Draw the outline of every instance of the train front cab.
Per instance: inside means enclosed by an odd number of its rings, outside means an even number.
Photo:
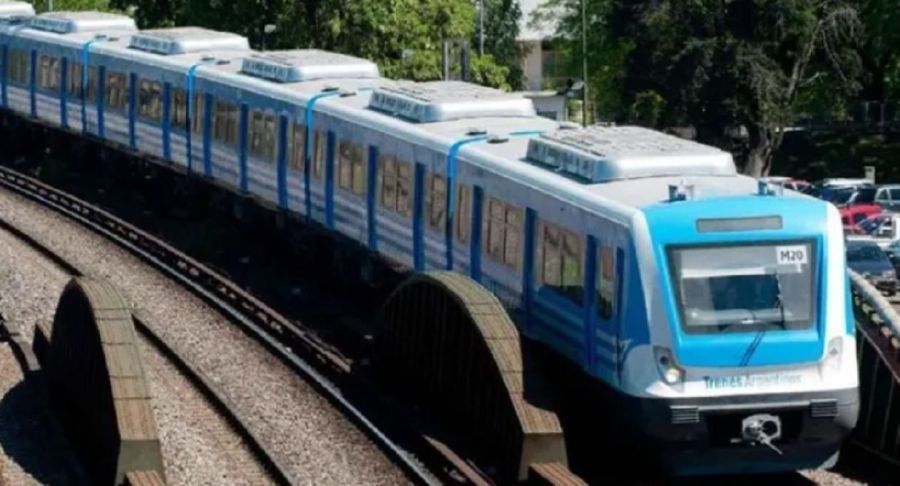
[[[814,199],[765,196],[741,196],[730,198],[662,203],[646,209],[636,220],[636,228],[643,226],[646,242],[636,250],[645,255],[640,270],[647,301],[650,342],[625,353],[622,382],[624,402],[621,408],[642,444],[651,445],[667,472],[687,475],[706,474],[763,473],[832,466],[841,443],[855,426],[859,406],[855,335],[839,215],[835,209]]]

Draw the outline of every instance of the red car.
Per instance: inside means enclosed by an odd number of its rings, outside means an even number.
[[[855,205],[847,206],[840,208],[840,214],[845,232],[853,234],[858,233],[857,224],[870,217],[879,214],[883,212],[883,208],[874,204],[857,204]]]

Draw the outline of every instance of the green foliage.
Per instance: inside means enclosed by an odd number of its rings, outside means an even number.
[[[279,49],[313,47],[360,56],[378,62],[386,76],[419,80],[432,80],[441,78],[441,40],[455,38],[469,40],[475,38],[476,12],[473,2],[466,0],[269,0],[262,3],[244,0],[113,0],[115,6],[123,10],[132,9],[141,28],[177,25],[197,25],[246,35],[256,48]],[[472,56],[472,72],[475,78],[493,86],[511,87],[521,83],[515,40],[519,12],[516,0],[486,0],[491,7],[491,20],[499,23],[487,30],[486,46],[489,56]],[[264,28],[268,23],[276,26],[275,33],[264,35]],[[477,50],[477,44],[473,44],[473,55]]]
[[[851,94],[859,88],[855,80],[860,67],[854,48],[862,30],[855,10],[838,0],[735,0],[726,4],[716,0],[662,0],[632,12],[631,35],[637,48],[629,55],[626,98],[635,99],[640,92],[655,91],[666,100],[661,119],[665,126],[694,126],[701,140],[722,145],[727,143],[734,128],[743,127],[749,135],[750,144],[746,171],[755,174],[767,172],[784,135],[785,128],[796,121],[800,114],[812,107],[822,108],[825,100]]]
[[[505,85],[510,89],[520,90],[524,85],[524,74],[521,63],[525,54],[516,40],[519,34],[519,24],[522,14],[518,0],[484,0],[485,6],[485,54],[490,55],[494,62],[500,63],[499,67],[505,68],[505,73],[501,82],[489,82],[484,84],[498,87]],[[479,67],[473,61],[473,70],[479,70],[486,66],[484,60],[478,61]],[[477,31],[472,40],[472,45],[476,50],[478,46]],[[500,75],[504,70],[496,70],[492,65],[491,69],[495,69],[495,75]]]
[[[613,29],[611,22],[615,4],[615,0],[586,0],[586,15],[587,51],[586,56],[590,111],[596,112],[600,120],[611,120],[628,108],[628,104],[624,102],[624,83],[628,57],[634,46],[631,40],[626,36],[621,36]],[[558,38],[555,43],[565,65],[564,70],[570,79],[583,79],[583,59],[585,59],[582,38],[581,0],[546,0],[530,20],[535,25],[556,25]],[[552,86],[547,88],[560,88],[560,86]]]
[[[53,0],[53,7],[55,11],[74,10],[87,10],[106,11],[110,10],[110,0]],[[49,0],[38,0],[34,2],[35,9],[39,14],[47,11],[49,7]]]
[[[507,91],[512,89],[508,81],[510,70],[508,66],[499,64],[489,53],[482,56],[473,56],[471,63],[471,81],[475,83],[496,88],[502,89]]]
[[[661,115],[666,103],[662,96],[655,91],[650,90],[637,93],[630,109],[630,119],[635,122],[645,126],[653,127],[658,125]]]

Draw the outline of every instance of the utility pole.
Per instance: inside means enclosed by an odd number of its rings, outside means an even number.
[[[482,56],[484,55],[484,39],[485,17],[485,0],[479,0],[479,55]]]
[[[581,0],[582,32],[582,75],[583,79],[582,102],[582,122],[585,127],[588,125],[588,77],[587,44],[586,17],[586,4],[587,0]]]
[[[48,11],[52,12],[54,10],[53,1],[54,0],[48,0]]]

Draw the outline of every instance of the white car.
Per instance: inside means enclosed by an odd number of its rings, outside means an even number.
[[[868,218],[859,223],[858,226],[865,234],[871,236],[878,244],[884,250],[900,239],[900,213],[886,212]]]

